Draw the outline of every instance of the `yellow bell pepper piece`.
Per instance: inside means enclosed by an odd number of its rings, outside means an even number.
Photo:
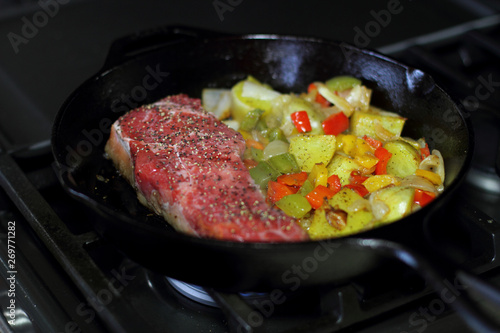
[[[434,172],[421,169],[417,169],[415,172],[415,175],[422,177],[428,180],[433,184],[435,185],[439,185],[442,184],[442,180],[440,176]]]
[[[363,184],[367,190],[371,193],[376,191],[382,188],[386,187],[390,185],[395,185],[397,186],[401,184],[400,180],[396,177],[391,175],[385,174],[383,175],[375,175],[370,177],[363,182]]]
[[[247,131],[240,129],[237,131],[242,135],[245,140],[249,139],[253,139],[253,138],[252,134]]]
[[[356,145],[357,137],[353,135],[347,134],[348,135],[343,135],[341,138],[342,143],[341,146],[343,152],[351,157],[356,147]]]
[[[366,141],[360,138],[357,138],[356,141],[356,145],[355,150],[353,153],[354,156],[359,156],[363,155],[367,153],[374,153],[374,148],[369,145]]]
[[[340,134],[336,136],[337,140],[337,151],[341,151],[348,155],[352,157],[365,155],[363,154],[367,153],[372,153],[373,155],[374,149],[366,141],[351,134]]]
[[[337,135],[336,136],[336,151],[343,151],[343,136],[344,138],[345,134],[339,134]]]
[[[364,154],[361,156],[355,156],[354,159],[357,163],[365,168],[370,169],[376,165],[378,163],[379,159],[372,155],[368,154]]]
[[[318,163],[313,166],[311,171],[308,177],[308,179],[313,185],[315,187],[319,185],[327,186],[328,172],[327,168],[326,167],[323,163]]]
[[[337,151],[340,151],[351,157],[361,166],[365,168],[369,169],[373,167],[378,163],[378,159],[373,155],[374,148],[369,145],[366,141],[353,135],[349,134],[342,135],[337,135]]]

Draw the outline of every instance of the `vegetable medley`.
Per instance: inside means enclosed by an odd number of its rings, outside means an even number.
[[[307,91],[300,94],[282,93],[250,76],[229,89],[203,89],[202,100],[204,107],[228,125],[241,133],[246,141],[246,149],[243,159],[253,179],[262,190],[268,202],[296,219],[309,234],[312,239],[318,239],[343,236],[397,220],[426,205],[442,192],[445,177],[443,159],[439,151],[430,150],[424,138],[414,139],[400,136],[406,119],[395,113],[376,108],[370,104],[372,91],[356,78],[349,76],[337,76],[325,82],[314,82],[309,85]]]

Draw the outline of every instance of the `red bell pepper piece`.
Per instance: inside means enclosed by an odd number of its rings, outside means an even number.
[[[317,92],[317,88],[315,84],[314,83],[310,83],[308,87],[308,93],[314,93],[315,95],[315,101],[324,107],[328,107],[332,104],[329,101],[320,94]]]
[[[365,186],[357,184],[349,184],[344,186],[353,190],[359,194],[359,195],[363,197],[370,193],[369,192],[365,187]]]
[[[421,156],[422,160],[429,156],[430,156],[430,150],[427,143],[426,143],[424,148],[420,148]]]
[[[327,182],[328,188],[332,189],[335,193],[339,192],[342,186],[341,183],[339,176],[334,174],[329,177],[328,176]]]
[[[308,176],[307,172],[299,172],[301,173],[290,174],[286,174],[278,176],[276,181],[281,184],[291,186],[302,186],[306,180],[307,180]]]
[[[310,121],[308,115],[306,111],[296,111],[291,114],[291,118],[292,122],[299,132],[302,133],[311,131],[311,126]]]
[[[308,194],[305,197],[309,202],[312,208],[316,209],[320,208],[323,204],[325,198],[329,199],[335,195],[335,191],[331,189],[322,185],[318,185]]]
[[[307,90],[309,92],[307,93],[317,92],[317,88],[315,84],[314,83],[310,83]]]
[[[331,104],[328,100],[321,95],[322,94],[317,93],[315,99],[315,101],[321,105],[321,106],[325,107],[329,107]]]
[[[387,173],[386,169],[388,161],[392,157],[392,153],[391,153],[386,149],[382,147],[380,147],[376,149],[374,153],[375,155],[379,160],[379,161],[376,166],[375,174],[378,175],[382,175]]]
[[[349,119],[343,112],[339,112],[329,116],[329,117],[322,122],[322,127],[325,134],[330,135],[337,135],[343,132],[349,128]]]
[[[281,184],[277,182],[271,181],[268,182],[267,198],[268,202],[273,203],[274,203],[280,200],[284,197],[288,195],[296,193],[296,192],[286,185]]]
[[[382,142],[373,138],[370,137],[366,135],[363,138],[370,146],[376,149],[382,146]]]
[[[350,184],[361,185],[362,185],[365,180],[369,178],[368,176],[362,176],[360,172],[357,170],[353,170],[350,175]]]
[[[434,199],[436,195],[435,194],[431,192],[425,191],[419,189],[415,189],[414,202],[422,207],[426,206],[429,203]]]

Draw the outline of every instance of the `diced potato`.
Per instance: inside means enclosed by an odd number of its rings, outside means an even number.
[[[384,131],[390,133],[385,136],[400,136],[404,126],[406,119],[399,116],[391,116],[371,109],[367,112],[359,111],[354,111],[354,112],[350,119],[350,129],[352,134],[356,136],[362,137],[365,135],[384,141],[386,139],[381,137],[376,125],[379,124]]]
[[[358,200],[362,200],[362,197],[354,191],[348,188],[344,188],[331,198],[328,201],[332,208],[341,210],[347,213],[346,225],[343,229],[339,229],[331,225],[327,220],[324,207],[316,210],[308,232],[312,239],[320,239],[345,236],[351,234],[361,231],[371,223],[373,219],[373,215],[370,211],[364,210],[353,211],[351,208],[354,203]]]
[[[355,170],[361,169],[357,162],[353,159],[341,154],[335,154],[330,162],[327,166],[328,174],[330,176],[335,174],[339,177],[341,182],[342,186],[349,184],[350,180],[349,180],[351,172]]]
[[[280,96],[281,94],[265,85],[261,83],[250,75],[249,77],[233,86],[231,90],[231,97],[232,117],[239,122],[241,122],[245,116],[247,112],[256,108],[261,109],[267,112],[271,110],[272,100]]]
[[[302,171],[310,172],[315,164],[320,163],[328,164],[335,152],[336,142],[335,136],[331,135],[300,135],[292,137],[290,141],[289,152],[294,155]]]
[[[392,155],[387,164],[387,173],[397,177],[404,178],[415,173],[420,164],[421,160],[420,154],[413,146],[406,142],[399,140],[391,141],[384,144],[384,148],[388,150]]]
[[[362,199],[362,197],[354,191],[352,189],[346,188],[342,188],[338,193],[328,200],[328,203],[334,208],[343,210],[347,212],[349,207],[358,199]]]
[[[348,215],[346,228],[341,231],[341,235],[345,235],[354,233],[360,231],[372,223],[373,219],[373,215],[371,211],[362,209],[354,211],[352,208],[355,202],[364,199],[354,191],[348,188],[344,188],[328,201],[332,207],[346,211]]]
[[[314,214],[309,227],[307,231],[311,239],[315,240],[317,239],[321,239],[334,237],[339,230],[335,228],[329,224],[326,218],[324,209],[320,207],[321,208],[314,210]]]
[[[387,213],[378,220],[382,223],[388,223],[402,218],[411,213],[413,204],[415,191],[413,187],[399,186],[390,187],[384,188],[373,193],[374,197],[372,202],[380,201],[384,203],[388,208]]]
[[[280,95],[280,93],[264,85],[259,82],[255,82],[250,80],[243,81],[243,84],[241,93],[241,97],[245,99],[246,98],[257,100],[261,102],[266,101],[271,101]]]

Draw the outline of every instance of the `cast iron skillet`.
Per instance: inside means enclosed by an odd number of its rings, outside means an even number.
[[[436,263],[434,254],[428,253],[423,236],[428,218],[435,211],[443,207],[464,177],[471,159],[472,137],[470,124],[445,92],[426,74],[371,51],[358,49],[347,44],[308,38],[268,35],[227,36],[211,32],[180,27],[168,27],[118,40],[112,47],[104,69],[81,85],[65,102],[57,116],[53,129],[53,150],[60,179],[66,190],[99,214],[93,220],[94,228],[130,258],[156,272],[191,283],[228,291],[281,289],[288,292],[303,287],[340,283],[386,263],[389,258],[400,260],[414,268],[438,291],[444,290],[446,279],[462,278],[461,283],[468,283],[469,290],[487,288],[472,275],[443,261]],[[373,105],[398,112],[409,119],[403,134],[414,138],[425,137],[433,148],[440,150],[445,160],[447,180],[445,192],[425,208],[395,223],[342,239],[277,244],[261,243],[240,243],[196,238],[176,232],[159,217],[153,215],[139,203],[133,190],[116,172],[111,163],[103,157],[103,150],[111,123],[130,108],[157,100],[170,94],[183,93],[199,98],[203,87],[229,87],[250,74],[284,92],[302,92],[311,81],[325,80],[335,75],[348,74],[360,78],[373,92]],[[493,329],[494,324],[471,303],[465,292],[451,304],[461,312],[471,326],[478,329]],[[482,294],[498,296],[490,291]]]

